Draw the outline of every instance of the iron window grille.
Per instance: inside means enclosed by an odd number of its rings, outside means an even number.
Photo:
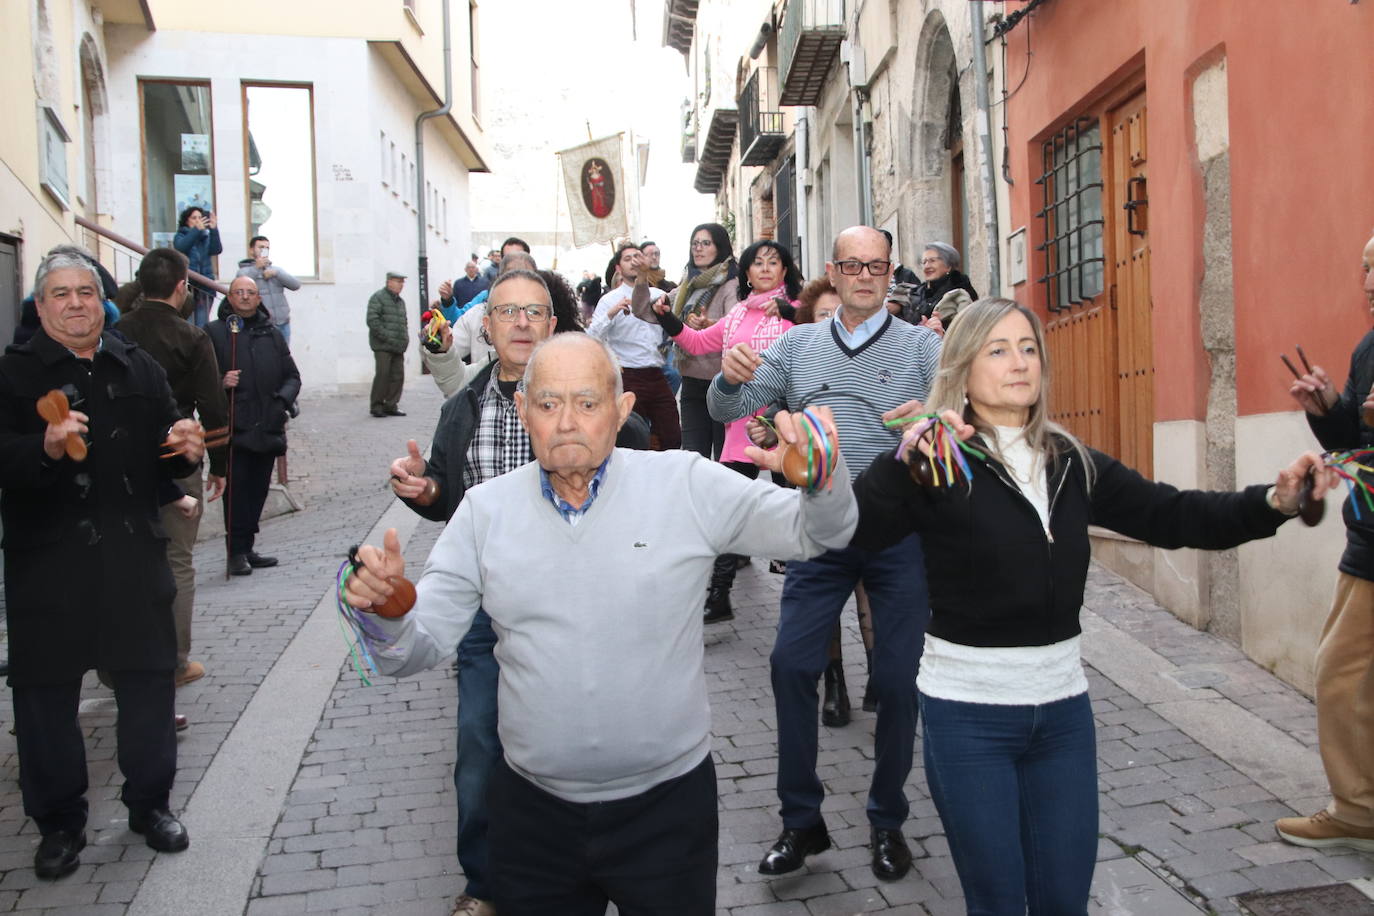
[[[1102,146],[1099,122],[1094,119],[1078,118],[1044,143],[1042,149],[1043,172],[1036,181],[1042,188],[1043,208],[1035,215],[1043,220],[1044,242],[1038,249],[1044,253],[1044,274],[1038,279],[1045,285],[1047,307],[1052,312],[1060,312],[1103,293],[1105,276],[1102,162]]]

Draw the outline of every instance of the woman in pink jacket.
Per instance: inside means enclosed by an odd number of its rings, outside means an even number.
[[[739,343],[746,343],[756,352],[762,352],[793,325],[802,278],[787,247],[773,240],[762,240],[748,247],[739,258],[739,302],[718,322],[702,330],[685,326],[672,312],[665,299],[655,306],[659,322],[682,350],[695,355],[720,354]],[[729,595],[735,573],[734,557],[721,557],[716,560],[706,603],[704,620],[708,623],[731,619],[733,615]],[[725,440],[720,460],[729,467],[752,478],[757,477],[759,469],[745,456],[744,449],[751,444],[746,428],[748,417],[726,424]]]

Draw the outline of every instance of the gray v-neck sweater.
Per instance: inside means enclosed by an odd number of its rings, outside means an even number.
[[[710,717],[703,666],[702,602],[714,558],[727,552],[797,560],[847,545],[858,518],[846,468],[840,463],[831,489],[807,495],[750,479],[690,452],[644,452],[616,449],[596,499],[576,527],[565,521],[541,491],[538,464],[531,463],[470,490],[432,550],[417,586],[417,602],[410,614],[396,621],[375,618],[395,641],[374,648],[384,672],[401,676],[429,668],[453,653],[480,606],[491,616],[497,636],[499,731],[510,767],[545,790],[569,801],[590,802],[629,797],[690,771],[710,752]]]

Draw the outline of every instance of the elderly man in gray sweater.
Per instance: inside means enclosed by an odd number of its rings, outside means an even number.
[[[558,335],[536,349],[516,399],[537,460],[470,490],[428,557],[411,613],[396,619],[376,617],[373,650],[383,671],[401,676],[433,666],[451,654],[480,606],[489,614],[498,636],[500,733],[506,758],[490,779],[490,866],[496,909],[504,915],[538,911],[603,912],[608,901],[636,912],[713,913],[718,846],[715,784],[699,602],[716,557],[726,552],[801,559],[847,544],[858,517],[842,457],[827,488],[797,492],[746,478],[689,451],[637,452],[613,448],[617,430],[631,411],[634,395],[623,392],[614,357],[602,343],[583,335]],[[363,546],[345,598],[364,611],[394,592],[387,579],[405,570],[395,532],[388,531],[383,549]],[[782,412],[777,424],[784,443],[800,440],[794,419]],[[781,470],[781,454],[753,449],[750,456],[768,470]],[[822,422],[837,441],[828,411],[821,407]]]

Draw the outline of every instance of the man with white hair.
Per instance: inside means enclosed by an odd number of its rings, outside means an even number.
[[[481,607],[497,635],[499,730],[505,753],[489,782],[491,880],[497,912],[601,912],[612,901],[623,911],[672,911],[707,916],[714,913],[718,826],[699,599],[717,555],[730,552],[798,558],[847,543],[858,518],[842,458],[829,487],[797,493],[744,477],[691,451],[637,452],[613,447],[633,405],[610,349],[588,335],[563,333],[536,348],[515,399],[536,460],[468,491],[434,548],[416,587],[415,608],[402,618],[371,621],[373,651],[382,670],[400,677],[435,666],[450,654]],[[346,589],[346,601],[363,611],[393,595],[390,577],[404,575],[404,564],[394,529],[385,535],[385,550],[364,546]],[[776,421],[783,442],[799,441],[795,420],[783,411]],[[781,453],[754,450],[753,458],[769,470],[781,469]],[[836,440],[827,409],[818,418]]]

